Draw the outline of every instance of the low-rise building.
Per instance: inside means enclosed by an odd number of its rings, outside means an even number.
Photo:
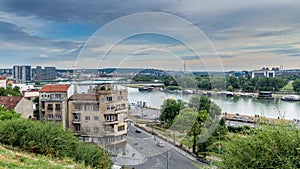
[[[6,78],[4,77],[0,77],[0,89],[1,87],[5,89],[6,89]]]
[[[252,78],[257,77],[275,77],[275,71],[265,70],[255,70],[253,71],[252,72],[252,77],[251,75]]]
[[[33,117],[33,113],[35,105],[29,100],[23,97],[19,96],[0,96],[0,104],[3,108],[4,107],[9,110],[15,110],[15,112],[21,114],[21,117],[24,118],[28,118]]]
[[[69,124],[67,120],[68,118],[68,108],[67,103],[68,105],[68,99],[73,93],[73,87],[69,84],[65,84],[61,85],[60,84],[56,85],[44,85],[40,91],[39,98],[39,108],[40,106],[39,113],[40,119],[43,120],[57,122],[61,122],[64,128],[69,128],[68,124]]]

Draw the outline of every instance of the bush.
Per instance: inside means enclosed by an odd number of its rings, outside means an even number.
[[[41,121],[34,122],[24,119],[11,119],[13,120],[1,121],[0,124],[0,143],[10,145],[15,147],[19,147],[24,150],[38,154],[46,155],[48,156],[60,158],[70,157],[71,158],[78,162],[85,162],[86,165],[89,165],[95,168],[109,168],[111,165],[111,161],[101,147],[93,145],[78,142],[76,138],[71,131],[65,131],[61,125],[57,125],[49,122],[39,122]]]
[[[222,163],[220,164],[220,168],[228,169],[235,168],[296,168],[300,168],[300,138],[299,131],[293,126],[286,126],[286,124],[279,125],[264,125],[252,132],[241,137],[237,137],[224,144],[224,153],[222,157]]]

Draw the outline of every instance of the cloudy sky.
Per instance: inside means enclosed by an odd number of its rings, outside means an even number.
[[[300,2],[296,0],[267,0],[263,1],[243,0],[228,0],[224,1],[214,0],[209,1],[201,0],[171,0],[143,0],[61,0],[0,0],[0,68],[10,68],[16,64],[23,64],[49,66],[55,66],[59,68],[83,67],[90,68],[115,67],[147,67],[182,70],[184,62],[190,70],[243,70],[258,69],[262,67],[278,67],[283,64],[285,68],[300,68]]]

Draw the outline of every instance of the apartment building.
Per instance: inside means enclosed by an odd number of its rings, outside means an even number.
[[[128,107],[128,93],[125,87],[119,85],[109,84],[103,84],[96,86],[86,94],[75,94],[69,98],[69,125],[76,135],[78,135],[80,141],[88,142],[92,142],[101,145],[106,148],[109,152],[114,153],[119,153],[123,152],[126,144],[128,127],[127,125]]]
[[[43,70],[41,66],[37,66],[35,70],[35,80],[39,81],[46,80],[55,80],[56,78],[56,68],[54,67],[45,67]]]
[[[41,88],[39,95],[39,102],[40,110],[39,115],[41,120],[51,121],[56,122],[62,123],[62,124],[64,128],[68,128],[68,106],[68,99],[72,94],[73,96],[73,86],[69,84],[66,84],[62,85],[46,85]]]
[[[92,85],[85,93],[77,93],[78,85],[45,85],[40,91],[40,118],[43,120],[58,122],[62,123],[64,128],[72,130],[79,140],[85,142],[92,142],[100,145],[106,148],[109,152],[118,154],[123,152],[126,144],[128,127],[127,123],[128,117],[128,92],[125,86],[110,84]]]
[[[31,66],[19,65],[14,65],[12,71],[13,79],[17,81],[26,82],[31,81],[32,77],[32,75]]]

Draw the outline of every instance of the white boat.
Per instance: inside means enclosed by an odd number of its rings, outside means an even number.
[[[296,95],[286,95],[288,96],[284,96],[280,99],[282,100],[287,101],[300,101],[300,96]]]

